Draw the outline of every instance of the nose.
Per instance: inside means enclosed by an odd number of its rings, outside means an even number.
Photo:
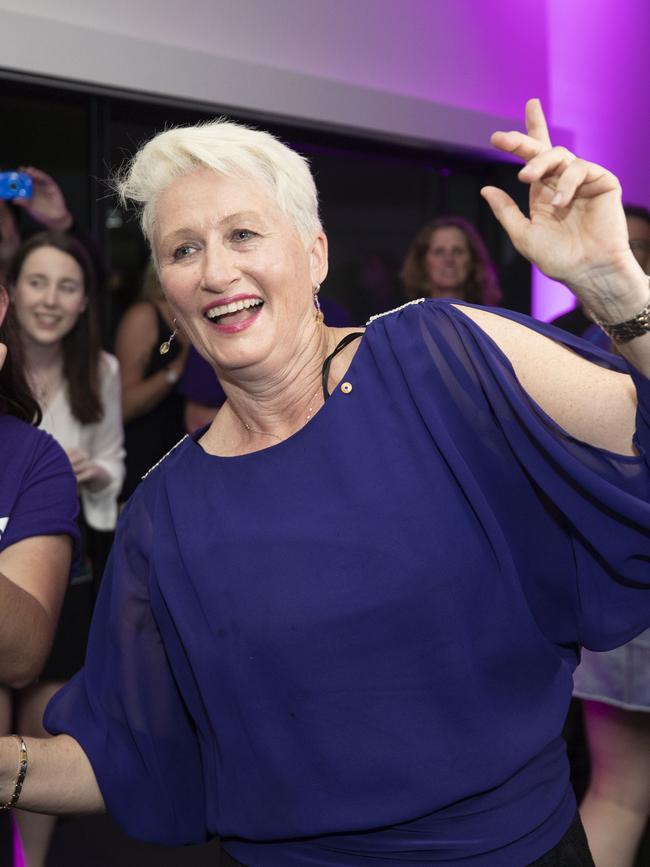
[[[222,246],[209,246],[206,250],[203,260],[203,269],[201,281],[201,288],[214,293],[222,293],[228,291],[239,279],[241,275],[240,269],[237,263],[237,253]]]
[[[53,307],[57,305],[58,297],[57,288],[54,283],[49,283],[46,287],[44,292],[43,299],[44,304],[48,307]]]

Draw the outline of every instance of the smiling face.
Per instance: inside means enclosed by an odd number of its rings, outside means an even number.
[[[464,295],[464,288],[472,267],[472,255],[467,237],[461,229],[455,226],[436,228],[430,238],[428,249],[425,255],[425,266],[431,285],[431,297],[453,297],[462,299]]]
[[[325,278],[327,247],[325,236],[320,232],[306,249],[292,222],[258,183],[250,179],[224,176],[204,168],[174,179],[160,194],[155,209],[154,247],[163,288],[184,332],[200,353],[223,375],[250,378],[273,375],[285,370],[314,332],[313,288]]]
[[[86,307],[86,298],[82,268],[72,256],[53,247],[43,246],[35,249],[25,258],[12,291],[12,301],[24,344],[51,345],[60,342],[73,328]]]

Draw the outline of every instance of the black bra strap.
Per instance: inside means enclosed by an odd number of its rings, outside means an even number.
[[[324,401],[328,399],[330,395],[327,384],[332,360],[335,356],[353,341],[363,336],[364,332],[353,332],[346,335],[337,345],[331,354],[326,357],[323,363],[322,370],[322,388]]]

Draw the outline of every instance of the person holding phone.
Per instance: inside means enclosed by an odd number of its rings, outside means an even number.
[[[21,218],[24,214],[32,224],[31,234],[35,223],[39,230],[50,230],[71,233],[85,246],[92,258],[96,273],[103,274],[103,265],[94,240],[77,225],[68,207],[62,190],[53,177],[41,169],[27,165],[16,170],[0,172],[0,282],[4,279],[11,261],[29,231],[25,231]]]

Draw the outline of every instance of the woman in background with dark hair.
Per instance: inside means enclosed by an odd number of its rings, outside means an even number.
[[[35,427],[40,419],[40,410],[29,390],[23,371],[16,325],[5,320],[9,301],[6,289],[0,284],[0,443],[3,459],[0,463],[0,731],[5,734],[11,730],[11,689],[24,687],[38,676],[50,649],[70,570],[72,542],[77,538],[76,516],[78,507],[74,478],[62,449],[52,438]],[[0,838],[9,839],[10,835],[0,827]]]
[[[123,432],[120,405],[120,383],[117,359],[101,350],[95,306],[95,278],[90,258],[82,244],[65,233],[45,232],[32,237],[21,246],[8,270],[8,284],[13,303],[9,313],[9,324],[17,326],[28,381],[42,412],[41,427],[49,431],[66,449],[78,482],[83,514],[88,525],[98,530],[113,530],[117,516],[117,497],[124,473]]]
[[[95,311],[95,278],[91,262],[83,245],[70,235],[48,231],[30,238],[20,247],[6,274],[12,302],[7,324],[17,331],[27,380],[42,412],[41,427],[50,433],[66,451],[76,477],[84,529],[102,532],[113,531],[117,518],[117,498],[125,474],[118,360],[101,350]],[[57,638],[41,680],[18,694],[15,713],[24,731],[43,736],[42,715],[48,700],[83,663],[92,599],[90,584],[93,569],[81,568],[68,593]],[[43,866],[55,820],[50,817],[19,814],[19,824],[25,845],[28,867]]]
[[[408,297],[414,299],[426,297],[437,298],[455,298],[472,303],[493,306],[500,304],[502,296],[498,283],[495,269],[482,239],[474,227],[463,218],[455,216],[445,216],[434,219],[423,226],[416,236],[407,254],[401,273],[401,277]]]

